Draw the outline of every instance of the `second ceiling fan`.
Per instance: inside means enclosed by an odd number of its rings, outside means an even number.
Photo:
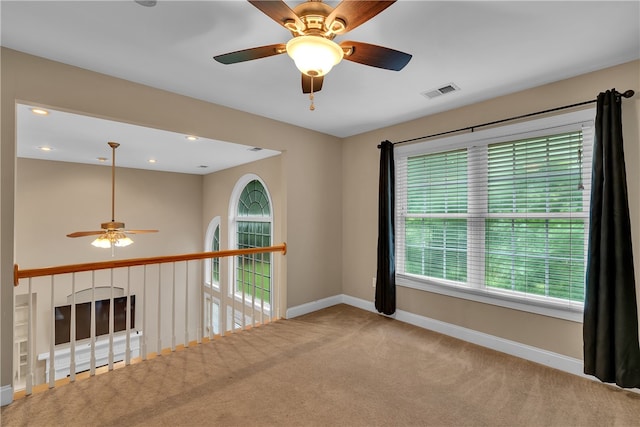
[[[344,0],[334,8],[318,0],[310,0],[291,8],[281,0],[247,0],[254,6],[292,33],[293,38],[287,42],[246,49],[215,56],[215,60],[224,64],[232,64],[287,53],[291,56],[302,75],[302,92],[310,94],[313,108],[313,93],[321,90],[324,77],[333,67],[343,59],[369,66],[396,71],[400,71],[410,60],[412,55],[386,47],[355,41],[343,41],[339,44],[333,41],[336,36],[345,34],[366,22],[393,4],[396,1],[358,1]]]
[[[127,230],[124,223],[115,221],[115,150],[121,144],[114,142],[107,142],[112,150],[111,183],[111,221],[101,224],[101,230],[83,231],[78,231],[68,234],[67,237],[73,238],[89,236],[98,236],[92,243],[93,246],[101,248],[111,248],[113,252],[115,246],[122,247],[127,246],[134,242],[126,235],[130,234],[155,233],[159,231],[154,229],[140,230]]]

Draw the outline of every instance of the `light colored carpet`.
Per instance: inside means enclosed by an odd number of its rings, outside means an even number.
[[[578,377],[457,340],[345,305],[338,305],[305,316],[280,321],[84,380],[18,400],[1,410],[2,426],[34,425],[86,426],[91,425],[252,426],[640,426],[640,395]]]

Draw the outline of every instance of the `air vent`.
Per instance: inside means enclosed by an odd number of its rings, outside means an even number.
[[[461,89],[453,83],[449,83],[438,88],[420,93],[429,99],[431,99],[453,92],[458,91]]]

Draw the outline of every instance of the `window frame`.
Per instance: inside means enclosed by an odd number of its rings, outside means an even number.
[[[221,220],[219,216],[215,216],[209,223],[205,236],[204,247],[204,251],[207,252],[213,251],[213,246],[216,229],[218,230],[218,237],[220,238],[222,232],[221,229]],[[205,286],[219,290],[220,286],[219,280],[217,283],[213,281],[212,277],[213,271],[212,270],[213,259],[209,259],[204,261],[204,282]],[[221,264],[218,260],[219,269]]]
[[[488,288],[484,284],[484,280],[479,281],[471,278],[473,271],[468,270],[467,282],[463,285],[459,282],[416,275],[404,272],[405,250],[403,245],[404,235],[404,215],[401,207],[403,183],[400,183],[403,176],[402,163],[407,157],[463,149],[473,150],[475,147],[538,137],[552,133],[557,134],[586,127],[583,138],[585,160],[590,159],[593,146],[593,126],[595,115],[595,108],[586,109],[489,129],[396,147],[396,176],[400,185],[396,184],[396,257],[397,263],[396,284],[400,286],[527,312],[554,317],[582,323],[583,315],[583,304],[560,299],[538,298],[527,293],[519,297],[517,292]],[[467,262],[474,258],[472,248],[476,243],[471,235],[467,235]],[[471,218],[472,195],[467,198],[470,208],[465,214],[448,214],[454,217]],[[588,229],[585,233],[585,259],[587,255],[586,249]],[[589,205],[590,194],[586,191],[586,206]],[[583,167],[591,169],[590,162],[585,161]],[[588,211],[584,215],[588,224]]]
[[[237,233],[238,222],[260,222],[269,223],[270,227],[269,247],[273,244],[274,222],[274,206],[270,192],[265,182],[258,175],[250,173],[243,176],[237,181],[231,195],[229,206],[229,221],[228,238],[230,248],[238,248]],[[270,213],[268,218],[261,216],[247,216],[239,217],[237,213],[241,196],[246,186],[254,180],[259,182],[264,189],[268,200]],[[236,280],[235,272],[238,270],[238,256],[228,257],[229,278],[227,278],[228,282],[228,293],[227,297],[233,299],[237,302],[242,303],[243,299],[243,293],[235,290]],[[274,296],[273,284],[275,284],[273,264],[273,260],[271,257],[269,301],[263,301],[261,308],[266,312],[271,313]],[[246,293],[244,299],[244,303],[249,307],[259,304],[259,299],[253,300],[253,296],[249,297]]]

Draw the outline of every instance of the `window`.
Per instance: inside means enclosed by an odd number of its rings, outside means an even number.
[[[546,309],[579,312],[583,306],[587,247],[592,139],[591,123],[594,113],[590,110],[440,140],[400,147],[396,151],[396,227],[398,284],[549,314]]]
[[[220,276],[220,258],[213,258],[211,261],[211,276],[213,284],[219,284]],[[212,246],[211,251],[216,252],[220,250],[220,241],[219,237],[220,231],[219,225],[215,230],[212,242]]]
[[[220,333],[220,300],[213,295],[219,295],[220,289],[220,258],[214,258],[203,261],[204,266],[203,309],[203,316],[205,334],[211,338],[216,334]],[[216,216],[209,223],[205,237],[204,248],[205,252],[220,250],[220,217]]]
[[[237,200],[234,216],[234,225],[235,233],[232,237],[236,247],[241,249],[272,246],[272,215],[270,197],[264,185],[259,178],[254,175],[249,175],[239,182],[241,190]],[[235,271],[235,294],[265,309],[270,308],[271,296],[271,253],[251,254],[236,257],[234,265]]]
[[[220,300],[210,295],[205,294],[204,301],[204,315],[205,335],[211,338],[220,333]]]
[[[211,220],[208,226],[205,238],[204,249],[205,252],[214,251],[220,251],[220,217],[218,216]],[[205,261],[205,285],[219,288],[220,280],[220,258],[214,258]]]

